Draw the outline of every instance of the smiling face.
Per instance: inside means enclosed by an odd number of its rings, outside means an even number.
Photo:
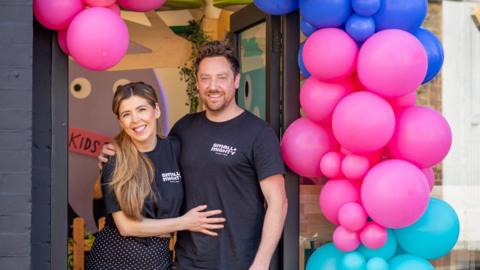
[[[118,112],[118,120],[121,127],[132,140],[139,151],[143,152],[152,150],[155,146],[156,142],[156,121],[160,116],[160,110],[157,103],[154,107],[145,98],[133,95],[121,101]]]

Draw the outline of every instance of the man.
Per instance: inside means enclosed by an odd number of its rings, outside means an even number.
[[[231,49],[222,42],[214,41],[205,45],[201,50],[195,62],[197,73],[197,87],[200,99],[204,103],[205,111],[187,115],[175,124],[170,134],[179,138],[182,146],[180,161],[183,175],[185,192],[184,211],[201,204],[207,204],[209,209],[222,209],[226,221],[224,229],[218,232],[218,237],[207,236],[186,231],[179,232],[176,247],[177,270],[207,269],[228,270],[265,270],[269,268],[271,258],[281,236],[287,210],[287,202],[284,185],[284,169],[278,141],[273,130],[267,123],[239,107],[235,100],[235,93],[240,84],[239,64]]]

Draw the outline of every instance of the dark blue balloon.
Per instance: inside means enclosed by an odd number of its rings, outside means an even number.
[[[379,9],[381,4],[381,0],[352,0],[352,7],[355,13],[362,16],[371,16],[375,14]]]
[[[357,42],[362,42],[369,38],[369,37],[375,33],[375,23],[372,17],[366,17],[353,14],[347,21],[345,27],[347,33]]]
[[[437,37],[433,33],[428,30],[421,28],[419,28],[414,34],[420,41],[424,47],[427,53],[428,61],[428,66],[427,73],[423,82],[426,83],[433,79],[437,75],[441,68],[443,64],[444,58],[444,53],[442,45]]]
[[[309,36],[314,32],[318,29],[317,28],[306,21],[302,18],[300,22],[300,28],[303,34],[308,37]]]
[[[298,9],[298,0],[254,0],[254,3],[259,9],[268,14],[275,15],[280,15],[287,14],[297,9]]]
[[[427,14],[427,0],[383,0],[379,10],[374,16],[377,32],[386,29],[401,29],[412,33],[418,29],[424,20]]]
[[[310,77],[311,75],[305,67],[303,61],[302,53],[303,51],[304,44],[303,42],[300,46],[298,54],[298,65],[301,72],[306,78]]]
[[[300,12],[304,19],[305,20],[317,28],[321,28],[338,27],[342,26],[351,14],[350,0],[300,0],[299,4]]]

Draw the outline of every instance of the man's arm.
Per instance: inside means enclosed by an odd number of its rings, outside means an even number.
[[[284,224],[287,212],[288,203],[287,201],[283,175],[278,174],[266,178],[260,181],[260,186],[266,201],[267,209],[264,221],[260,245],[256,255],[254,261],[249,270],[268,270],[272,256],[282,234]]]

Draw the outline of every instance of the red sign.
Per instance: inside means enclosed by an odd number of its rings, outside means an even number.
[[[68,147],[69,151],[82,154],[96,158],[100,154],[102,146],[110,142],[111,138],[107,136],[101,135],[93,132],[80,129],[76,128],[69,128],[69,136]]]

